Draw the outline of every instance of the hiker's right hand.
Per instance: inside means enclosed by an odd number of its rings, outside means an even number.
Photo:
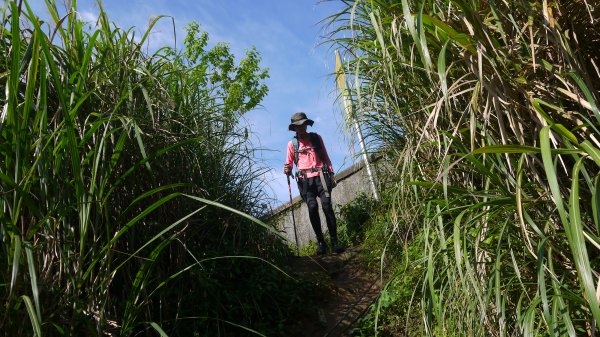
[[[284,174],[289,175],[291,174],[291,166],[289,164],[285,164],[283,170]]]

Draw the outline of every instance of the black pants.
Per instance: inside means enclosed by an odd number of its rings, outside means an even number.
[[[325,216],[327,225],[332,243],[337,243],[337,233],[336,220],[331,201],[331,198],[321,183],[320,176],[305,179],[299,178],[298,183],[299,190],[302,198],[306,203],[308,208],[310,221],[316,236],[318,242],[320,243],[324,242],[324,239],[321,227],[321,222],[318,210],[317,196],[320,198],[323,212]]]

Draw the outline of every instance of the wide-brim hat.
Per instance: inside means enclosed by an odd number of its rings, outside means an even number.
[[[294,127],[302,125],[307,124],[311,126],[314,124],[314,121],[308,118],[304,112],[298,112],[293,114],[291,118],[291,122],[288,127],[289,131],[294,131]]]

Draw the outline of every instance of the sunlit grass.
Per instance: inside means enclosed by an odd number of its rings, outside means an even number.
[[[296,307],[284,308],[302,287],[272,263],[289,252],[272,228],[255,218],[265,212],[261,206],[266,200],[260,165],[255,162],[248,130],[240,129],[240,118],[259,103],[267,92],[264,80],[268,75],[260,66],[260,55],[253,48],[237,63],[226,43],[207,48],[208,37],[195,23],[187,27],[188,35],[183,51],[164,47],[150,54],[143,52],[146,39],[160,16],[151,21],[148,30],[138,37],[133,30],[123,30],[112,24],[102,10],[94,28],[76,19],[76,1],[63,14],[52,0],[47,2],[52,24],[41,23],[26,1],[9,1],[0,34],[0,76],[1,90],[0,139],[0,218],[1,234],[0,291],[3,301],[0,311],[0,330],[5,336],[46,335],[133,335],[152,330],[167,335],[215,335],[216,331],[253,334],[276,330],[281,327],[261,325],[263,318],[284,322]]]
[[[347,74],[355,76],[353,94],[359,117],[373,145],[389,159],[381,186],[386,186],[388,202],[394,205],[390,217],[399,219],[394,231],[395,241],[422,235],[422,254],[410,256],[414,263],[424,267],[411,307],[421,313],[423,327],[428,335],[499,335],[591,335],[600,316],[597,297],[599,236],[597,195],[599,159],[597,90],[599,57],[591,51],[600,41],[596,22],[600,13],[583,1],[528,2],[480,1],[359,1],[346,1],[347,9],[325,21],[332,30],[331,43],[345,50]],[[397,311],[388,307],[391,316]]]

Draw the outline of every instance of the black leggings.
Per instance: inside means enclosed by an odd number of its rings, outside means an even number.
[[[298,185],[302,199],[304,200],[308,208],[310,221],[316,236],[318,243],[324,242],[324,239],[321,227],[321,222],[318,210],[317,196],[320,198],[323,212],[325,216],[327,225],[332,243],[337,243],[337,235],[336,220],[331,201],[331,197],[327,195],[326,191],[321,184],[320,176],[303,179],[298,179]]]

